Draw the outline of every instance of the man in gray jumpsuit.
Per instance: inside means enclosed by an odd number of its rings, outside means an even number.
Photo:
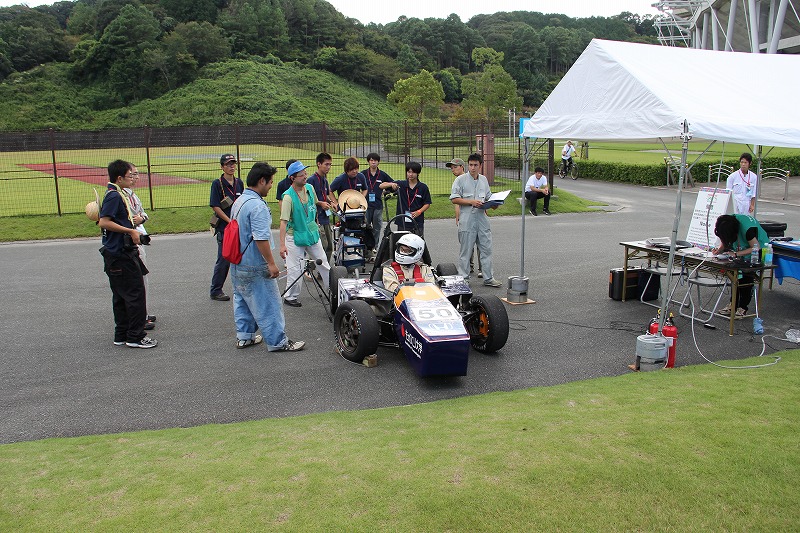
[[[469,263],[473,248],[477,244],[480,254],[480,269],[485,278],[484,286],[499,287],[503,285],[494,278],[492,259],[492,237],[489,218],[483,205],[492,194],[486,177],[480,173],[483,161],[482,156],[478,154],[471,154],[468,159],[468,166],[469,172],[461,175],[453,183],[450,198],[453,204],[460,206],[460,213],[458,225],[460,248],[458,268],[459,274],[468,279],[469,273]]]

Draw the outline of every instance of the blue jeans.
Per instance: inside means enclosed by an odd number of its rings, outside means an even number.
[[[215,235],[218,247],[217,259],[214,268],[210,289],[210,295],[212,296],[220,294],[223,292],[223,286],[228,275],[230,263],[222,257],[222,250],[223,232],[216,232]]]
[[[233,298],[234,316],[237,332],[237,339],[242,340],[253,339],[256,335],[256,331],[260,328],[269,351],[276,351],[285,346],[288,341],[285,331],[285,320],[277,280],[269,277],[269,271],[267,265],[254,266],[232,265],[231,274],[231,279],[233,287]]]

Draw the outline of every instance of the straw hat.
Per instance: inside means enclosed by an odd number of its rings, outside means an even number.
[[[367,209],[367,202],[362,193],[352,189],[348,189],[339,194],[338,201],[339,207],[342,211],[349,209]]]
[[[99,195],[96,189],[94,189],[95,201],[90,202],[86,204],[85,211],[87,217],[91,220],[97,222],[99,221],[100,206],[100,202]]]

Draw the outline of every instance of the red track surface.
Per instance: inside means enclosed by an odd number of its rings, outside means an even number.
[[[56,163],[56,166],[59,178],[66,178],[73,179],[96,185],[105,185],[108,181],[107,169],[102,167],[97,167],[67,163]],[[199,180],[155,173],[150,176],[153,186],[168,185],[178,185],[194,183],[200,183]],[[51,175],[53,175],[53,164],[25,164],[24,167],[33,170]],[[136,187],[149,187],[148,175],[140,171],[140,177]]]

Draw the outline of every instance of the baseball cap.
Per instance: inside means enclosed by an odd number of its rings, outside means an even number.
[[[232,162],[237,162],[237,161],[236,157],[232,154],[225,154],[220,157],[220,165],[223,166],[227,163]]]
[[[291,176],[309,167],[305,165],[300,161],[296,161],[291,164],[287,170],[288,176]]]
[[[458,158],[453,158],[450,162],[446,163],[446,167],[450,168],[453,166],[459,166],[466,167],[465,163],[462,159]]]

